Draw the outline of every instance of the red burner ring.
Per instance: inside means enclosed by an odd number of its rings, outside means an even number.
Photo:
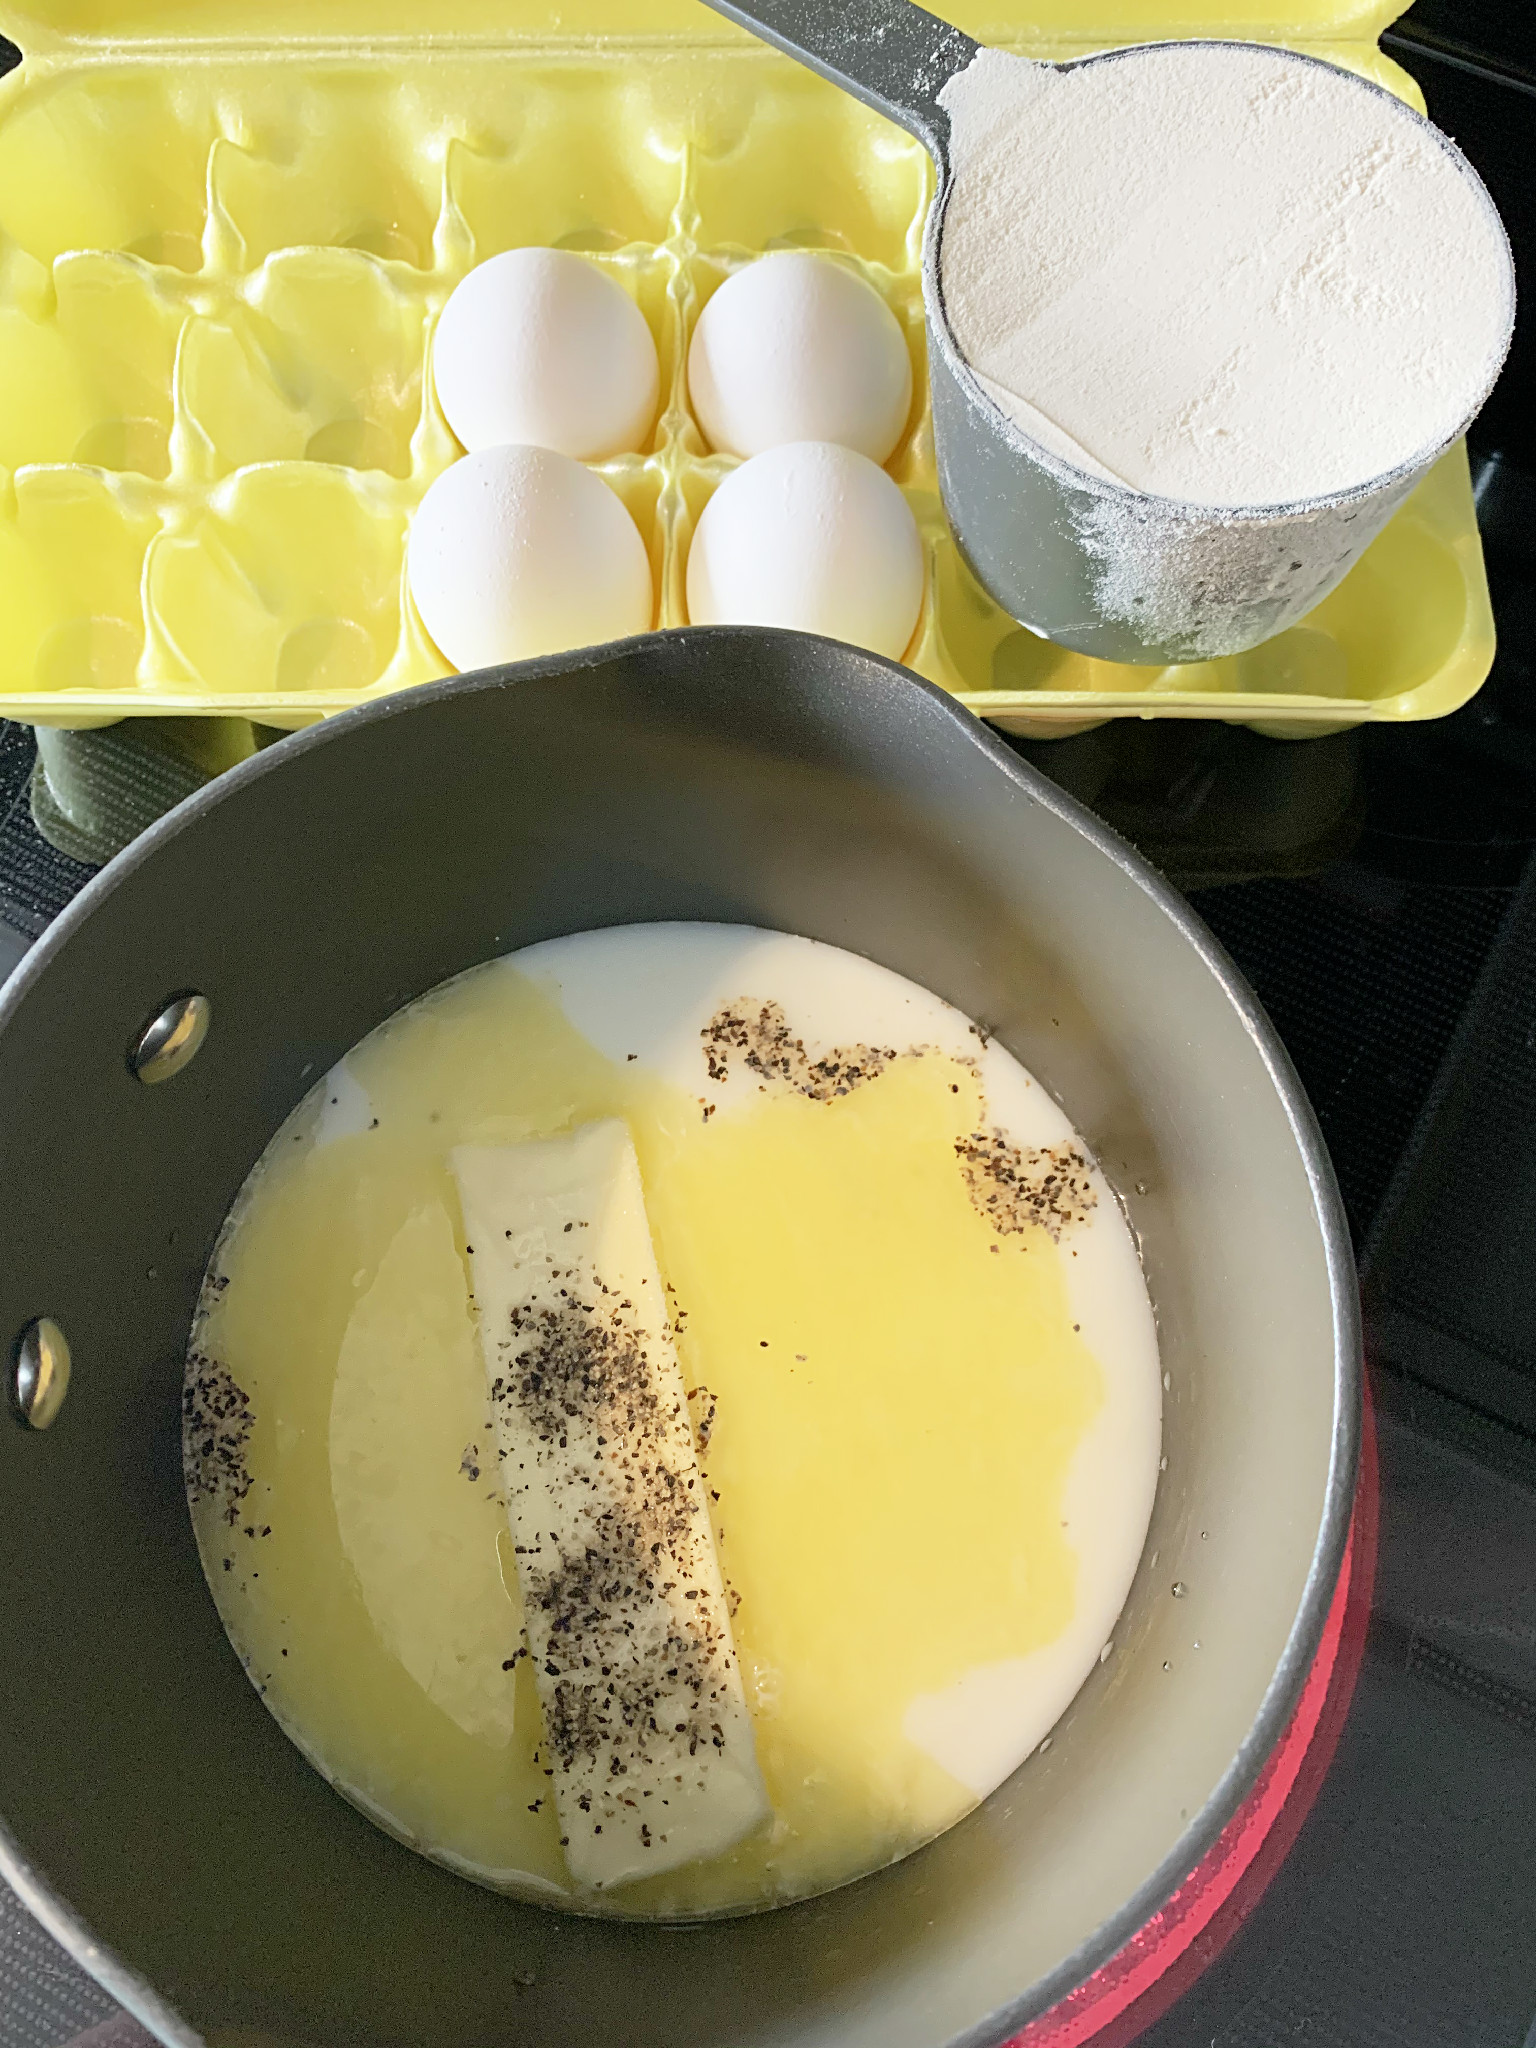
[[[1166,1905],[1084,1984],[1014,2037],[1013,2048],[1126,2048],[1195,1982],[1249,1917],[1296,1839],[1335,1754],[1362,1661],[1374,1578],[1379,1499],[1374,1416],[1368,1388],[1364,1404],[1360,1470],[1349,1538],[1322,1640],[1294,1714],[1247,1800],[1200,1863]]]

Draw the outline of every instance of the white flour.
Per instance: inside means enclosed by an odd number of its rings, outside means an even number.
[[[946,313],[959,348],[997,404],[1028,434],[1083,469],[1142,491],[1210,507],[1294,504],[1371,481],[1448,441],[1483,397],[1507,346],[1513,290],[1503,232],[1480,190],[1422,123],[1350,75],[1269,52],[1187,44],[1061,70],[986,49],[940,95],[952,118],[955,183],[940,253]]]

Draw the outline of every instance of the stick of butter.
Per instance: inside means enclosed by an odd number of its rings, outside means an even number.
[[[635,1149],[621,1120],[585,1125],[570,1136],[507,1147],[459,1147],[453,1153],[503,1481],[563,1843],[573,1878],[597,1889],[719,1854],[769,1815],[662,1284],[654,1257]]]

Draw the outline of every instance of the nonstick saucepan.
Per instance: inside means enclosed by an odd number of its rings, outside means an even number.
[[[0,1869],[64,1946],[165,2043],[223,2048],[878,2048],[998,2044],[1092,1973],[1172,1895],[1250,1790],[1297,1700],[1338,1578],[1354,1485],[1361,1374],[1354,1277],[1339,1200],[1312,1114],[1256,1000],[1188,907],[1136,855],[939,692],[874,656],[799,635],[726,628],[688,630],[426,687],[288,738],[184,803],[97,876],[30,954],[0,997],[0,1318],[20,1424],[0,1431]],[[226,1640],[199,1570],[179,1474],[179,1394],[192,1305],[219,1224],[250,1166],[318,1073],[403,1002],[481,960],[554,934],[661,918],[735,921],[808,935],[866,955],[941,994],[991,1029],[1049,1087],[1096,1150],[1140,1237],[1166,1366],[1164,1469],[1146,1551],[1109,1654],[1040,1752],[963,1823],[906,1862],[816,1901],[736,1920],[677,1929],[583,1920],[509,1902],[407,1852],[333,1794],[270,1720]]]

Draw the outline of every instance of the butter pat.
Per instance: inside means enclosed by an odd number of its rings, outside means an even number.
[[[665,1298],[651,1242],[638,1166],[626,1125],[617,1119],[587,1125],[568,1137],[507,1147],[462,1147],[453,1151],[500,1465],[545,1732],[544,1750],[568,1865],[576,1881],[599,1889],[719,1854],[769,1816]]]

